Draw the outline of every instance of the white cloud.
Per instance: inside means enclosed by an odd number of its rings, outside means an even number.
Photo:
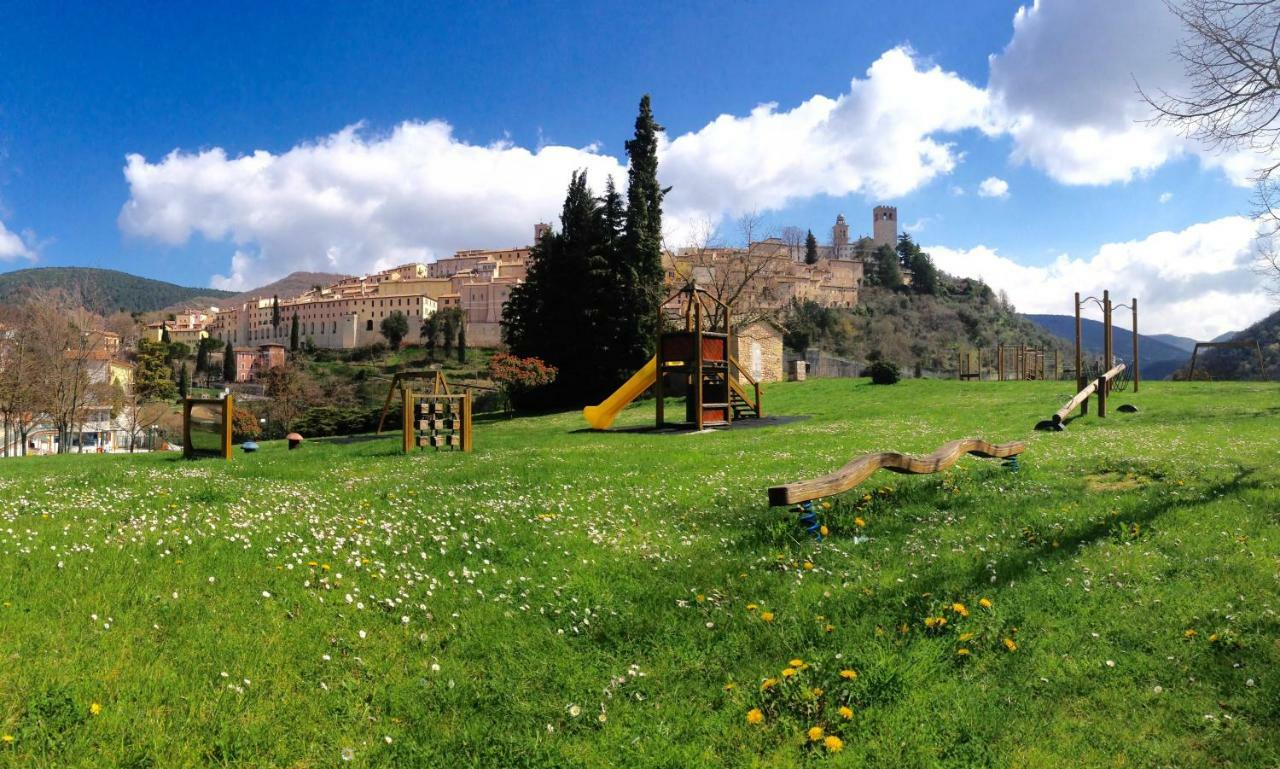
[[[979,184],[978,191],[979,196],[991,198],[1004,198],[1008,196],[1009,184],[1004,180],[993,176],[985,179]]]
[[[1005,290],[1021,312],[1071,314],[1072,292],[1100,296],[1102,291],[1110,288],[1115,302],[1126,302],[1131,295],[1139,298],[1140,332],[1173,333],[1208,340],[1226,331],[1242,329],[1274,309],[1274,303],[1251,268],[1256,259],[1258,224],[1247,217],[1234,216],[1194,225],[1178,232],[1158,232],[1141,240],[1107,244],[1087,258],[1073,258],[1064,253],[1045,266],[1028,266],[981,245],[962,250],[935,245],[927,248],[941,269],[951,274],[982,279],[997,290]]]
[[[991,57],[989,88],[994,103],[1015,143],[1012,159],[1039,167],[1060,183],[1076,185],[1095,185],[1129,181],[1189,152],[1198,156],[1203,166],[1220,169],[1234,184],[1248,185],[1251,171],[1259,165],[1258,157],[1248,152],[1217,154],[1187,141],[1171,126],[1149,124],[1153,111],[1139,96],[1138,86],[1149,93],[1185,91],[1185,78],[1174,50],[1183,33],[1179,20],[1158,0],[1035,0],[1032,6],[1020,8],[1014,18],[1014,34],[1002,53]]]
[[[235,246],[228,275],[214,277],[215,286],[239,289],[257,285],[295,270],[333,270],[357,273],[410,260],[431,260],[460,248],[508,246],[530,242],[533,222],[555,219],[571,171],[584,167],[598,190],[610,173],[624,186],[624,165],[595,147],[542,146],[535,152],[505,142],[473,146],[455,138],[447,122],[403,122],[387,135],[373,135],[358,125],[278,154],[263,151],[232,158],[219,148],[196,152],[175,151],[154,163],[131,153],[123,170],[131,191],[118,222],[128,234],[179,246],[196,235]],[[813,195],[899,197],[952,170],[961,159],[958,150],[942,136],[965,129],[993,132],[985,91],[940,68],[921,64],[903,47],[885,53],[837,99],[818,95],[785,112],[765,103],[742,117],[722,115],[698,131],[664,139],[660,148],[661,180],[673,188],[664,205],[670,240],[679,244],[698,221],[719,219],[754,209],[774,210]]]
[[[35,262],[37,256],[35,248],[28,244],[32,237],[24,238],[6,228],[3,222],[0,222],[0,262],[24,259]]]
[[[1174,196],[1172,192],[1165,191],[1159,195],[1158,202],[1163,205],[1169,202]]]

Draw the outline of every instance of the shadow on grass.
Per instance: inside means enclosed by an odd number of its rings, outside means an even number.
[[[686,434],[695,430],[692,426],[682,426],[675,424],[669,424],[660,428],[655,425],[636,425],[602,430],[586,427],[569,431],[570,434],[592,433],[605,434]],[[752,419],[741,419],[733,421],[729,426],[708,428],[708,430],[723,431],[736,431],[785,425],[809,419],[811,415],[778,415]]]

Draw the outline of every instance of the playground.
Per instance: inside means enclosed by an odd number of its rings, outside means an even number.
[[[624,432],[655,423],[652,400],[619,411],[610,432],[583,431],[582,413],[476,421],[474,451],[404,450],[399,426],[360,442],[309,440],[299,452],[272,441],[229,462],[161,455],[35,458],[9,467],[0,479],[0,630],[10,662],[0,672],[0,765],[97,765],[410,766],[772,765],[1025,766],[1275,765],[1280,757],[1277,549],[1280,544],[1280,447],[1274,439],[1280,384],[1143,381],[1140,395],[1113,393],[1112,409],[1132,398],[1140,412],[1074,419],[1063,433],[1031,429],[1075,392],[1073,381],[971,382],[910,380],[884,388],[859,380],[814,380],[766,386],[767,413],[809,418],[745,431]],[[1015,473],[1002,460],[960,455],[948,471],[915,476],[876,472],[855,488],[816,501],[824,538],[810,537],[787,506],[770,507],[767,488],[832,472],[859,455],[890,450],[925,456],[955,438],[1024,443]]]

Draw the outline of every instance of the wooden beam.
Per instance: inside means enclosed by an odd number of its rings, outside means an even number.
[[[1089,396],[1097,390],[1100,382],[1109,382],[1121,373],[1126,367],[1124,363],[1119,363],[1096,380],[1081,389],[1078,393],[1053,415],[1052,420],[1055,425],[1061,424],[1075,407],[1087,402]]]
[[[790,505],[840,493],[857,486],[878,470],[883,469],[906,474],[927,474],[939,472],[950,467],[965,453],[986,458],[1004,458],[1018,455],[1025,450],[1025,442],[1018,441],[1002,444],[993,444],[980,439],[969,438],[947,442],[930,454],[921,456],[892,452],[871,453],[855,458],[836,471],[817,478],[768,488],[768,497],[770,506]]]

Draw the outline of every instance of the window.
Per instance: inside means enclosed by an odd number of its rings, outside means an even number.
[[[373,329],[373,319],[368,319],[366,325],[366,330],[368,331],[372,331]]]

